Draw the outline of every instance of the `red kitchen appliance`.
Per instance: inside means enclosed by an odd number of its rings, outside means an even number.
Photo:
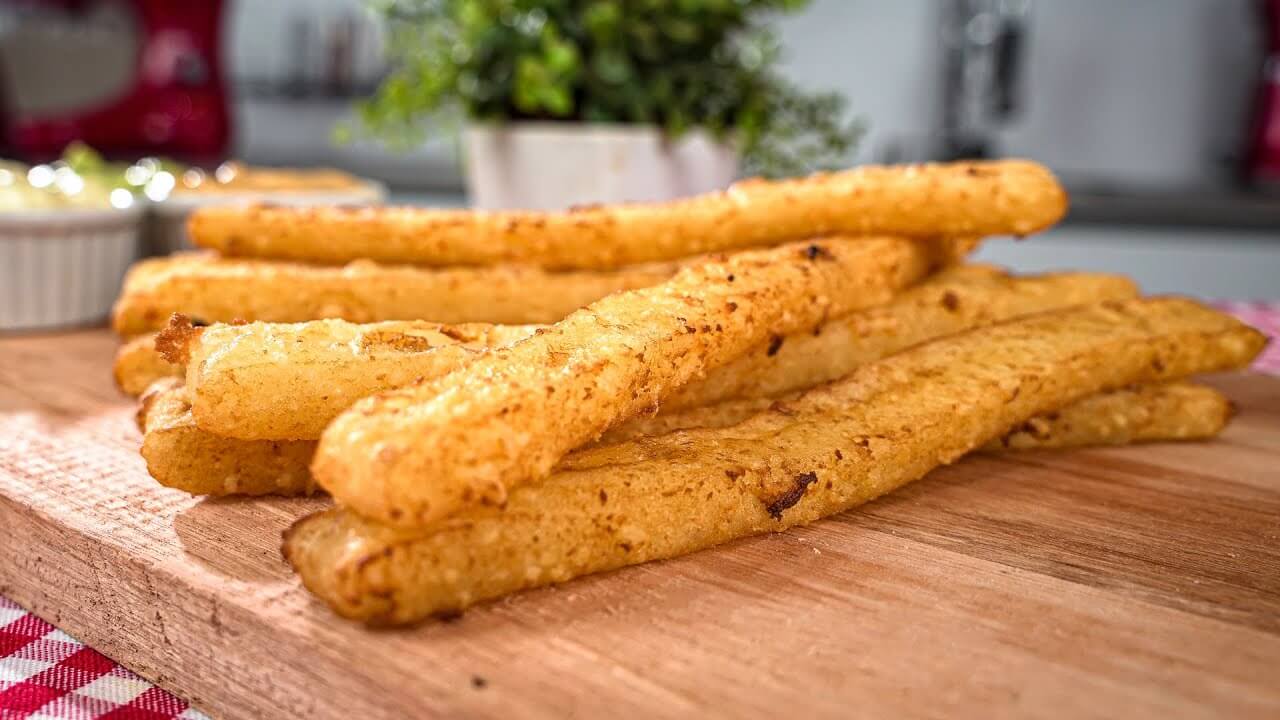
[[[1265,56],[1261,81],[1258,92],[1250,150],[1248,156],[1247,172],[1249,181],[1256,185],[1280,188],[1280,0],[1261,0],[1265,42]]]
[[[0,9],[0,153],[30,161],[46,160],[58,155],[72,140],[81,140],[109,156],[132,158],[149,155],[169,156],[201,163],[217,161],[226,155],[231,137],[229,97],[221,63],[221,29],[224,0],[6,0]]]

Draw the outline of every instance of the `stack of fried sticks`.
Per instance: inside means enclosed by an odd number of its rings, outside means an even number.
[[[149,261],[133,271],[117,306],[114,326],[129,339],[116,359],[120,387],[142,397],[139,418],[148,470],[163,485],[206,495],[331,493],[337,506],[299,521],[286,536],[285,554],[309,588],[342,615],[380,624],[409,622],[530,587],[700,549],[734,538],[806,523],[867,501],[971,452],[1212,437],[1228,422],[1229,404],[1217,391],[1180,381],[1191,374],[1243,367],[1262,349],[1263,336],[1235,320],[1185,299],[1142,299],[1127,278],[1082,272],[1018,278],[962,259],[985,235],[1028,235],[1054,224],[1066,210],[1066,196],[1050,172],[1032,162],[1004,161],[863,169],[784,182],[748,181],[723,192],[668,204],[586,208],[563,213],[488,213],[403,209],[219,208],[194,215],[191,237],[222,255]]]

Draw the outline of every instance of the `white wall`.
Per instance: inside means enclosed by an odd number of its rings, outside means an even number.
[[[1129,184],[1180,186],[1221,178],[1224,157],[1239,150],[1245,133],[1250,100],[1259,70],[1258,15],[1253,0],[1033,0],[1025,78],[1026,113],[1000,135],[1005,152],[1039,158],[1069,177]],[[804,85],[845,92],[853,109],[869,121],[871,131],[856,158],[862,161],[882,160],[896,145],[918,145],[937,126],[939,61],[937,46],[939,7],[937,0],[816,0],[807,12],[780,23],[790,56],[788,71]]]
[[[1254,0],[1033,0],[1026,77],[1026,113],[1000,135],[1004,152],[1042,159],[1068,178],[1124,184],[1186,186],[1221,179],[1225,157],[1240,149],[1259,55]],[[889,157],[918,159],[938,121],[939,54],[937,45],[940,0],[815,0],[808,10],[778,22],[788,54],[785,71],[803,86],[844,92],[853,110],[867,121],[870,131],[851,161],[878,161]],[[327,20],[362,10],[361,0],[242,0],[231,7],[228,56],[234,73],[288,68],[290,63],[289,20],[301,12],[319,29]],[[303,138],[296,127],[281,127],[282,141],[313,143],[319,151],[329,140],[327,131]],[[255,124],[255,147],[271,146],[275,128]]]

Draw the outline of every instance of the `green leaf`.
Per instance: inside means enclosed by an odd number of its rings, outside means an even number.
[[[394,66],[376,94],[358,107],[358,128],[395,146],[407,146],[444,121],[466,117],[496,121],[535,119],[658,124],[672,137],[699,127],[719,137],[730,137],[741,148],[748,171],[773,175],[803,172],[844,161],[863,128],[848,116],[842,97],[804,92],[776,72],[782,52],[771,19],[807,6],[809,0],[374,0],[371,9],[387,20],[387,44]]]

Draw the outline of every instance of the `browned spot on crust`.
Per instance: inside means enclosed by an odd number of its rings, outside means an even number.
[[[789,405],[781,401],[775,401],[770,405],[769,410],[776,413],[786,416],[792,416],[796,414],[795,409]]]
[[[954,312],[959,308],[959,297],[952,291],[948,290],[943,295],[941,299],[942,306],[949,311]]]
[[[1161,359],[1157,357],[1152,360],[1151,365],[1152,369],[1158,373],[1163,373],[1166,369],[1165,365]]]
[[[781,520],[782,512],[798,503],[803,496],[808,486],[818,481],[816,472],[798,473],[794,478],[792,487],[771,502],[766,505],[766,509],[771,517],[777,520]]]
[[[155,342],[155,350],[169,362],[178,365],[185,365],[190,359],[190,343],[199,337],[203,330],[195,326],[189,317],[179,313],[175,313],[170,316],[167,326],[157,334]]]
[[[834,453],[837,460],[843,460],[844,456],[840,449],[837,448]]]
[[[385,348],[407,352],[422,352],[432,348],[430,341],[425,337],[390,331],[373,331],[362,335],[361,340],[361,347],[365,349],[378,348]]]
[[[1026,433],[1038,440],[1046,440],[1049,436],[1049,427],[1047,422],[1040,418],[1032,418],[1021,425],[1013,431],[1010,435],[1017,433]]]
[[[738,468],[734,468],[730,469],[726,469],[725,474],[728,478],[732,480],[736,480],[740,478],[745,474],[745,470]]]
[[[767,355],[771,357],[775,356],[783,345],[784,341],[784,337],[780,335],[772,335],[767,351]]]
[[[804,251],[806,258],[812,261],[819,260],[834,260],[834,256],[829,249],[824,246],[816,244],[810,244]]]
[[[605,489],[601,488],[599,491],[599,500],[602,505],[606,504],[608,500],[608,496]]]
[[[459,328],[446,325],[439,327],[439,332],[447,337],[460,342],[470,342],[476,339],[472,334],[466,332]],[[536,332],[541,333],[543,329],[539,328]]]
[[[726,305],[729,312],[732,313],[736,311],[739,305],[735,302],[729,301]]]

